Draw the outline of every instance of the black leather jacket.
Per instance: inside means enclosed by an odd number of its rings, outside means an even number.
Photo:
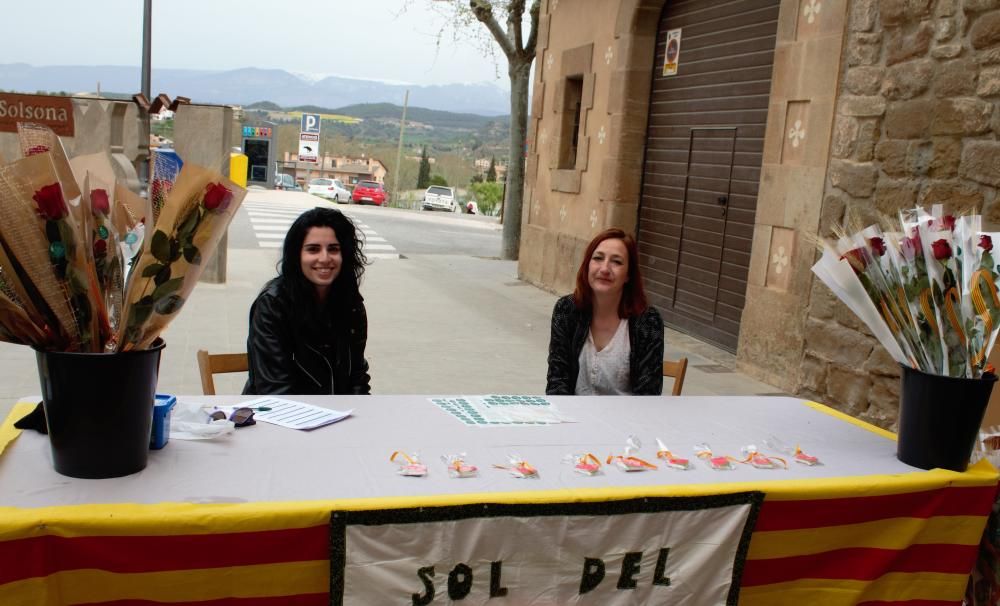
[[[558,299],[553,311],[549,350],[546,395],[574,395],[579,371],[579,357],[590,330],[591,314],[578,309],[571,294]],[[630,382],[632,395],[661,395],[663,384],[662,368],[664,348],[664,333],[662,320],[659,314],[652,306],[641,314],[628,319],[630,346]]]
[[[367,337],[367,319],[365,307],[360,296],[345,317],[334,318],[336,325],[325,324],[318,318],[310,318],[304,321],[298,318],[281,291],[280,277],[267,285],[251,307],[247,348],[250,373],[243,394],[267,395],[286,394],[311,395],[344,394],[370,394],[370,378],[364,354]]]

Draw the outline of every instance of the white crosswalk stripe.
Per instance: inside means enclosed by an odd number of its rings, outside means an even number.
[[[261,202],[247,201],[242,204],[241,212],[246,212],[260,248],[281,248],[286,233],[296,218],[303,212],[313,207],[299,207],[279,206]],[[387,240],[356,217],[351,217],[363,235],[365,243],[363,249],[368,259],[400,259],[399,253]]]

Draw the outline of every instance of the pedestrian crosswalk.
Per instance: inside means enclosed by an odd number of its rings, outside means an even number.
[[[294,206],[286,204],[279,205],[247,200],[242,205],[242,211],[247,213],[260,248],[281,248],[286,233],[293,222],[301,213],[315,206]],[[400,259],[398,251],[374,230],[367,225],[357,216],[350,217],[364,236],[363,250],[368,259]]]

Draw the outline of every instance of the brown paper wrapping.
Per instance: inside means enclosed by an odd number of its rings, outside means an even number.
[[[126,313],[119,329],[119,347],[124,349],[148,347],[179,311],[195,286],[202,272],[246,194],[246,190],[219,174],[202,167],[186,163],[182,169],[161,211],[155,227],[147,229],[143,245],[143,252],[129,279],[126,295]],[[225,210],[206,210],[202,204],[207,188],[210,184],[221,184],[231,192],[232,197]],[[191,220],[192,212],[201,213],[201,218],[192,234],[191,242],[198,252],[198,256],[189,258],[187,252],[178,254],[179,233],[185,222]],[[153,252],[158,249],[162,258],[165,242],[170,242],[171,262],[165,263]],[[162,272],[166,269],[170,270],[166,277]]]

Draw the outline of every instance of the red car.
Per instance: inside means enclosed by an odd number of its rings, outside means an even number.
[[[372,181],[359,181],[355,187],[352,194],[352,201],[357,204],[371,204],[381,206],[385,204],[387,196],[382,184]]]

